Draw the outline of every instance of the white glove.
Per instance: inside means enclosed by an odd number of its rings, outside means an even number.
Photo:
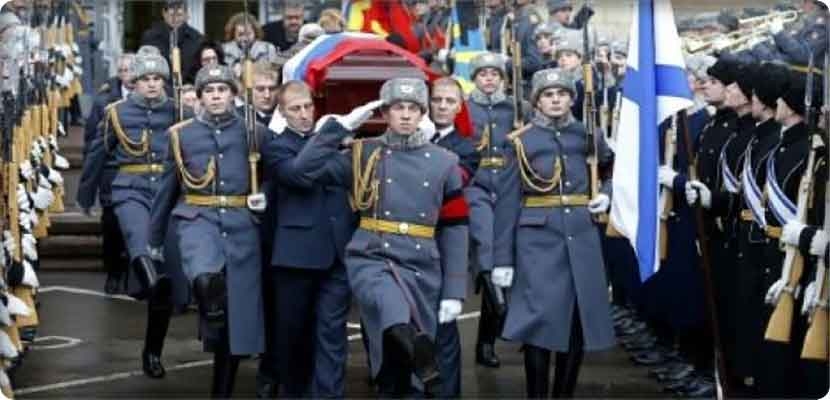
[[[39,218],[35,210],[31,209],[30,209],[28,213],[28,216],[30,223],[32,227],[37,226],[39,223]]]
[[[588,210],[591,214],[599,214],[607,212],[610,206],[610,199],[608,195],[600,193],[594,199],[590,200],[587,206]]]
[[[806,226],[798,221],[793,220],[787,222],[783,227],[781,236],[780,241],[786,244],[794,246],[798,246],[800,237],[802,231]]]
[[[21,212],[19,216],[19,223],[20,227],[26,231],[31,231],[33,224],[33,220],[32,222],[31,215],[27,212]]]
[[[264,193],[258,193],[247,196],[247,205],[250,210],[256,212],[261,212],[265,211],[266,207],[266,197]]]
[[[5,326],[11,326],[12,322],[11,319],[11,315],[8,309],[8,307],[0,302],[0,325]]]
[[[811,314],[812,310],[817,306],[820,301],[820,293],[817,293],[815,285],[815,282],[810,282],[807,286],[804,292],[804,297],[801,311],[802,315],[807,315]]]
[[[375,110],[383,105],[383,100],[374,100],[356,108],[348,114],[344,116],[335,116],[336,120],[348,130],[353,131],[360,127],[364,123],[371,118]]]
[[[497,267],[494,267],[491,273],[491,282],[496,286],[502,288],[508,288],[512,286],[512,284],[514,273],[514,268],[511,266],[501,266]]]
[[[24,256],[28,259],[34,261],[38,259],[37,247],[36,246],[37,242],[34,236],[30,232],[22,235],[21,241],[21,245]]]
[[[783,279],[780,279],[773,283],[770,287],[765,297],[765,303],[772,305],[776,305],[781,294],[786,287],[787,281]]]
[[[10,231],[8,230],[3,232],[3,245],[6,250],[9,254],[13,254],[16,250],[17,245]]]
[[[163,249],[162,247],[148,247],[149,255],[150,258],[155,261],[162,263],[164,262]]]
[[[36,274],[32,266],[28,261],[24,260],[23,263],[23,269],[24,271],[21,283],[32,288],[38,288],[40,284]]]
[[[439,315],[439,323],[443,324],[451,322],[457,319],[457,317],[461,314],[462,308],[462,301],[455,299],[445,299],[440,301]]]
[[[810,249],[810,253],[815,256],[819,257],[823,257],[827,248],[829,239],[827,231],[822,230],[818,230],[814,236],[811,242]]]
[[[39,185],[36,192],[33,196],[34,207],[39,210],[45,210],[51,205],[54,200],[54,195],[51,190]]]
[[[674,171],[671,167],[663,165],[659,167],[658,174],[658,182],[662,185],[670,189],[672,188],[675,179],[678,173]]]
[[[3,359],[10,360],[17,358],[19,354],[17,349],[11,339],[5,331],[0,331],[0,355]]]
[[[17,193],[16,191],[18,206],[21,211],[28,211],[31,206],[29,199],[28,194],[24,185],[20,183],[17,188]]]
[[[770,22],[769,27],[769,32],[774,35],[779,33],[779,32],[783,31],[784,27],[783,22],[779,20],[775,19],[774,19]]]
[[[54,151],[58,151],[59,149],[59,147],[56,136],[54,135],[50,135],[49,138],[49,144],[52,150]]]
[[[278,134],[282,134],[285,130],[287,126],[287,121],[280,111],[279,106],[275,110],[269,123],[268,128]]]
[[[49,168],[48,173],[48,178],[47,176],[48,181],[55,185],[59,186],[63,184],[64,181],[62,175],[56,170],[52,168]]]
[[[66,158],[59,154],[55,153],[53,155],[53,166],[57,169],[62,170],[66,170],[70,168],[70,164]]]
[[[58,124],[58,132],[59,136],[64,137],[68,136],[67,135],[67,133],[64,126],[63,127],[63,123],[59,121]]]
[[[441,64],[446,64],[447,61],[450,55],[450,51],[445,48],[443,48],[439,50],[437,54],[436,61]]]
[[[423,115],[421,119],[418,124],[417,128],[424,136],[427,140],[431,140],[436,131],[436,127],[434,123],[429,116],[428,112],[427,114]]]
[[[695,180],[687,183],[686,188],[686,195],[687,201],[690,205],[694,205],[699,198],[702,206],[707,209],[711,208],[712,195],[711,192],[706,185],[699,181]]]
[[[34,173],[33,168],[31,162],[27,159],[23,161],[22,161],[19,166],[21,175],[27,180],[32,178]]]
[[[17,297],[9,293],[6,294],[8,301],[8,309],[10,314],[16,316],[26,316],[30,315],[31,311],[27,305],[23,301]]]

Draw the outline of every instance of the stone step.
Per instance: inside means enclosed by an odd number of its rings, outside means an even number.
[[[100,222],[100,217],[96,216],[88,216],[76,211],[68,211],[58,214],[50,215],[51,224],[49,230],[49,236],[76,235],[100,235],[101,231]]]
[[[51,235],[39,240],[39,256],[44,259],[56,258],[67,259],[90,258],[100,257],[102,253],[102,240],[101,236],[95,235]]]

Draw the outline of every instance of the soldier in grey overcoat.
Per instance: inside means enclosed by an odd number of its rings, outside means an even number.
[[[214,353],[212,396],[226,397],[232,394],[236,371],[241,356],[262,353],[265,344],[261,282],[261,254],[257,212],[264,211],[265,196],[252,189],[252,169],[248,161],[257,146],[263,163],[270,166],[264,170],[273,170],[273,136],[261,125],[257,124],[254,132],[246,132],[244,122],[233,110],[232,99],[237,92],[232,72],[227,66],[208,65],[197,72],[196,87],[202,106],[199,115],[169,128],[170,146],[160,190],[154,200],[151,215],[150,244],[154,255],[164,241],[164,233],[169,219],[174,224],[184,272],[191,283],[200,312],[200,334],[205,350]]]
[[[94,204],[97,191],[108,170],[117,170],[111,184],[111,203],[126,244],[133,272],[139,283],[139,291],[131,290],[132,294],[138,298],[148,297],[148,323],[142,360],[144,374],[154,378],[162,378],[165,374],[160,356],[174,305],[183,306],[189,303],[189,295],[174,246],[165,248],[167,262],[156,263],[151,259],[148,248],[148,223],[152,200],[160,186],[164,155],[169,145],[166,130],[175,123],[177,113],[175,104],[166,94],[164,86],[170,72],[166,60],[157,53],[139,53],[133,66],[133,77],[136,87],[126,99],[112,103],[105,110],[101,128],[91,144],[85,158],[77,198],[79,205],[87,213]]]
[[[495,205],[503,198],[501,192],[504,173],[504,153],[507,147],[507,135],[513,128],[515,111],[512,99],[504,93],[504,84],[506,76],[504,57],[494,53],[482,53],[471,60],[471,80],[476,84],[467,103],[474,125],[473,141],[481,158],[479,167],[470,186],[464,189],[470,208],[470,241],[473,272],[479,289],[488,284],[490,273],[494,266],[506,265],[509,251],[504,247],[495,244],[504,242],[500,235],[509,234],[503,223],[496,223],[494,216]],[[483,294],[476,349],[476,363],[491,367],[498,367],[501,363],[494,350],[495,341],[500,333],[503,315],[498,315],[499,305],[486,289]]]
[[[438,323],[452,322],[460,314],[466,290],[467,268],[467,207],[462,191],[463,182],[457,155],[429,141],[428,119],[423,117],[428,107],[426,84],[420,79],[397,78],[383,83],[379,100],[358,108],[347,116],[324,116],[318,124],[317,134],[311,138],[297,158],[297,167],[316,179],[351,187],[353,207],[361,214],[359,227],[346,248],[345,263],[351,288],[359,306],[367,335],[372,375],[376,377],[381,395],[408,395],[413,391],[412,372],[428,393],[438,393],[439,376],[434,343]],[[382,105],[383,116],[390,126],[381,137],[354,141],[349,152],[340,154],[337,147]]]
[[[557,352],[553,396],[572,396],[584,350],[599,350],[611,347],[615,343],[609,311],[609,301],[599,231],[591,215],[606,212],[610,204],[609,196],[600,192],[591,199],[588,168],[586,161],[586,137],[584,125],[574,119],[570,111],[576,90],[571,76],[558,69],[547,69],[533,75],[531,99],[536,111],[531,123],[509,135],[511,146],[507,154],[507,171],[503,183],[505,200],[496,204],[496,215],[502,218],[513,233],[498,244],[512,250],[510,261],[494,268],[491,275],[494,285],[510,287],[508,309],[503,334],[506,339],[523,343],[528,397],[548,397],[550,352]],[[606,147],[600,146],[599,157],[608,156]]]

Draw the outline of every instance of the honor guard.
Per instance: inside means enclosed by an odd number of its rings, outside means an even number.
[[[345,262],[351,287],[360,308],[369,344],[370,365],[382,396],[411,394],[414,384],[428,393],[441,393],[434,341],[438,324],[453,321],[460,314],[466,289],[467,269],[467,207],[462,190],[463,185],[458,156],[434,144],[425,135],[428,100],[426,84],[419,79],[397,78],[383,83],[379,100],[358,108],[348,115],[323,119],[320,127],[300,154],[298,163],[307,175],[324,177],[352,189],[351,204],[361,215],[359,226],[346,248]],[[379,105],[390,128],[379,138],[354,141],[348,154],[338,153],[338,147]],[[418,380],[412,383],[413,371]]]
[[[534,31],[537,25],[544,22],[539,16],[535,7],[531,0],[512,0],[514,3],[514,9],[512,13],[512,23],[514,24],[511,36],[511,41],[519,42],[521,53],[521,57],[522,69],[525,79],[540,68],[543,61],[536,48],[534,38]]]
[[[507,248],[508,260],[493,269],[491,278],[497,286],[510,289],[507,315],[502,336],[524,345],[525,369],[528,398],[548,397],[550,357],[556,351],[553,397],[569,397],[573,395],[584,350],[592,351],[609,348],[615,343],[610,317],[607,287],[599,231],[591,215],[606,212],[610,205],[609,196],[601,193],[594,198],[589,197],[590,178],[586,150],[586,134],[584,126],[573,118],[570,112],[576,91],[574,82],[564,70],[553,69],[536,72],[533,77],[531,99],[536,111],[532,123],[508,135],[511,145],[507,157],[507,170],[503,183],[506,198],[495,206],[496,221],[502,221],[509,233],[499,245]],[[602,146],[599,157],[606,158],[611,154]]]
[[[581,30],[587,24],[592,15],[593,17],[594,11],[590,5],[586,3],[580,9],[575,16],[572,16],[573,10],[573,2],[568,0],[547,0],[547,8],[549,15],[548,21],[555,26],[576,30]]]
[[[163,157],[169,146],[166,131],[175,121],[175,106],[165,93],[164,80],[169,78],[169,68],[166,61],[159,54],[143,53],[136,57],[132,74],[135,88],[126,99],[118,101],[107,106],[100,130],[90,146],[84,165],[78,192],[78,202],[87,214],[94,203],[95,194],[108,168],[116,170],[112,183],[111,203],[125,241],[133,272],[138,281],[138,290],[130,289],[137,298],[148,298],[148,323],[142,360],[145,374],[159,379],[165,375],[160,357],[174,303],[182,306],[190,302],[177,259],[176,250],[171,245],[165,248],[166,262],[155,263],[151,258],[148,245],[149,219],[153,198],[160,188],[160,178],[163,171]]]
[[[503,300],[498,300],[501,289],[493,287],[490,275],[494,267],[510,265],[509,249],[500,245],[510,233],[505,229],[505,224],[496,219],[494,211],[503,198],[503,187],[505,160],[504,155],[508,143],[507,136],[512,129],[515,116],[514,101],[505,94],[503,86],[506,73],[501,55],[490,53],[475,56],[471,63],[471,78],[475,85],[467,103],[474,125],[473,141],[481,158],[479,166],[471,185],[464,190],[470,209],[470,238],[472,271],[476,278],[477,290],[485,289],[482,296],[481,315],[476,346],[476,363],[490,367],[497,367],[501,364],[494,350],[495,340],[500,335],[504,309]]]
[[[258,161],[265,163],[268,171],[273,171],[272,136],[263,126],[256,124],[253,132],[247,131],[243,120],[234,112],[232,100],[236,93],[236,84],[230,69],[224,66],[208,65],[197,73],[196,86],[202,105],[200,115],[169,128],[170,145],[162,182],[152,206],[149,243],[153,254],[159,254],[169,224],[176,233],[167,237],[180,251],[182,267],[190,283],[199,308],[199,330],[205,351],[214,353],[212,396],[225,398],[232,394],[237,367],[241,356],[261,353],[265,349],[260,241],[257,212],[264,209],[265,196],[258,191]]]
[[[435,125],[435,132],[429,141],[450,151],[458,156],[464,185],[468,185],[475,174],[480,162],[480,155],[470,139],[461,135],[454,125],[456,116],[461,110],[463,99],[463,90],[458,82],[454,78],[444,77],[432,82],[430,98],[430,115]],[[456,321],[439,324],[437,334],[437,343],[443,392],[438,395],[443,398],[461,398],[461,344],[459,331]]]
[[[127,258],[126,249],[119,225],[111,203],[111,184],[117,172],[115,168],[105,165],[97,195],[102,208],[101,220],[103,260],[107,275],[105,287],[105,292],[109,294],[116,294],[123,291],[126,283],[126,269],[129,262]],[[110,79],[101,87],[93,102],[92,108],[86,118],[84,134],[84,155],[88,154],[88,148],[96,137],[99,123],[106,117],[104,110],[111,103],[125,99],[134,88],[134,84],[131,74],[135,58],[135,53],[125,53],[120,56],[117,63],[117,76]]]
[[[283,393],[290,397],[311,395],[311,397],[345,397],[345,372],[348,347],[346,326],[351,297],[344,261],[346,244],[356,228],[356,219],[350,207],[347,190],[323,177],[312,179],[298,167],[298,156],[314,134],[315,112],[311,89],[302,81],[291,81],[283,85],[279,98],[279,134],[275,139],[277,163],[275,178],[276,189],[270,205],[274,207],[275,233],[273,239],[273,253],[267,262],[273,279],[274,294],[265,300],[275,306],[275,318],[270,323],[274,338],[277,376]]]

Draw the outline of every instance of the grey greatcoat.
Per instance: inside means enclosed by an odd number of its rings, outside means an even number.
[[[160,186],[161,168],[169,143],[166,131],[175,121],[176,112],[174,102],[169,99],[151,104],[134,92],[127,99],[113,103],[106,109],[101,127],[91,143],[84,162],[77,199],[80,206],[88,209],[94,205],[96,193],[102,182],[112,171],[116,171],[111,184],[111,203],[115,213],[131,260],[148,254],[148,223],[152,201]],[[175,246],[166,246],[165,251],[165,262],[156,264],[159,273],[164,273],[172,279],[174,293],[173,298],[175,304],[183,305],[189,302],[189,291],[182,272]],[[151,166],[160,167],[137,173],[128,171],[124,167]],[[147,149],[142,149],[142,143],[146,143]]]
[[[227,283],[228,330],[231,353],[237,355],[257,354],[264,350],[264,326],[261,272],[260,238],[257,217],[246,207],[216,207],[191,205],[184,200],[187,194],[214,196],[247,196],[250,190],[249,148],[243,120],[232,114],[220,121],[210,120],[201,115],[170,128],[177,131],[180,144],[177,148],[172,140],[161,187],[154,201],[151,218],[150,244],[155,247],[162,243],[166,223],[170,218],[175,223],[184,271],[191,283],[199,274],[225,272]],[[215,164],[215,177],[201,190],[186,185],[174,156],[174,151],[180,151],[185,169],[193,178],[204,177],[211,159]],[[264,127],[257,125],[258,138],[263,162],[273,161],[272,135],[266,132]],[[211,351],[212,344],[219,340],[220,333],[209,330],[203,324],[201,332],[207,350]]]
[[[509,295],[508,311],[503,332],[506,339],[560,352],[568,351],[574,305],[578,304],[586,351],[610,348],[615,342],[610,316],[608,294],[599,232],[586,206],[571,206],[536,208],[525,207],[521,201],[526,195],[540,195],[522,177],[517,160],[515,143],[508,152],[508,170],[504,182],[508,199],[497,204],[497,214],[508,215],[504,219],[514,233],[501,245],[513,249],[515,276]],[[585,128],[574,120],[559,130],[535,122],[522,134],[517,136],[535,173],[548,180],[553,176],[556,163],[561,160],[561,182],[547,195],[587,195],[589,191]],[[605,149],[599,154],[608,154]]]
[[[363,140],[362,167],[375,149],[379,150],[375,176],[379,183],[379,199],[361,214],[361,219],[372,218],[404,223],[435,227],[437,232],[432,239],[396,233],[383,233],[368,229],[361,224],[346,247],[345,262],[352,291],[358,302],[368,338],[372,374],[376,377],[382,366],[383,332],[392,325],[413,323],[418,329],[435,338],[438,323],[437,312],[441,299],[464,299],[466,292],[467,270],[467,228],[466,207],[461,190],[463,184],[457,156],[443,148],[426,141],[387,132],[381,138]],[[322,184],[352,185],[352,152],[338,153],[338,145],[351,133],[336,121],[332,120],[325,123],[317,134],[311,138],[297,158],[298,170],[302,170]]]

